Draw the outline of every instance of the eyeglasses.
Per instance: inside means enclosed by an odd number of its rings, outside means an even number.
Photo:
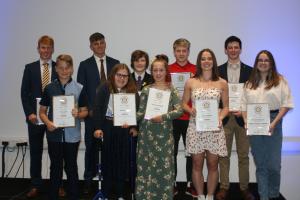
[[[129,75],[126,74],[116,73],[116,76],[119,78],[124,78],[125,79],[129,78]]]
[[[270,63],[270,60],[268,59],[262,60],[264,59],[258,59],[258,62],[263,63]]]

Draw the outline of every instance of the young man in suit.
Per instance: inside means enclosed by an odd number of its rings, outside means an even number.
[[[42,175],[41,177],[42,164],[43,142],[46,129],[46,126],[38,121],[37,106],[37,98],[41,98],[45,86],[57,78],[57,74],[55,70],[55,62],[51,58],[54,51],[54,40],[50,36],[44,35],[38,41],[37,51],[38,51],[40,58],[36,61],[32,63],[26,65],[23,76],[21,88],[21,98],[24,112],[26,117],[26,121],[28,126],[28,131],[30,151],[30,165],[31,187],[30,191],[25,195],[29,198],[33,198],[37,196],[42,185]],[[64,191],[61,191],[60,194],[64,193]]]
[[[217,200],[225,200],[228,194],[230,184],[229,180],[230,160],[231,151],[232,149],[233,137],[235,137],[237,153],[238,155],[238,163],[239,175],[240,189],[244,200],[253,200],[254,196],[250,192],[248,189],[249,179],[249,143],[244,126],[244,122],[240,110],[238,111],[230,111],[228,117],[224,118],[223,122],[226,139],[226,144],[228,152],[228,156],[224,157],[220,157],[219,161],[220,175],[220,189],[217,194],[216,197]],[[252,70],[252,68],[240,61],[240,56],[242,48],[242,42],[237,36],[231,36],[225,40],[225,52],[228,58],[228,61],[222,65],[218,67],[219,75],[229,83],[235,84],[238,83],[245,83],[248,79]]]
[[[189,54],[190,50],[190,42],[187,39],[181,38],[175,40],[173,44],[173,48],[175,60],[174,64],[169,65],[169,73],[190,73],[191,77],[195,75],[196,71],[196,66],[190,63],[188,59]],[[179,192],[176,186],[177,164],[177,159],[179,140],[182,135],[183,142],[185,147],[186,134],[189,122],[189,113],[184,113],[180,118],[173,120],[173,127],[174,145],[174,149],[175,171],[175,182],[173,191],[175,196]],[[198,197],[197,193],[192,184],[192,160],[190,156],[186,156],[186,169],[187,185],[186,194],[194,197]],[[181,90],[184,88],[180,89]]]
[[[86,148],[85,155],[85,167],[84,174],[85,184],[84,193],[87,194],[91,192],[91,184],[93,177],[95,177],[97,171],[96,166],[98,162],[98,150],[96,140],[93,135],[94,129],[92,118],[92,107],[93,107],[96,94],[96,90],[98,86],[106,81],[113,66],[119,63],[119,61],[106,55],[105,53],[106,47],[106,43],[104,35],[100,33],[96,32],[91,35],[89,39],[90,43],[90,48],[94,54],[91,57],[81,62],[78,69],[77,78],[77,82],[81,83],[85,87],[87,94],[88,98],[88,102],[89,116],[85,118],[85,134],[84,139]]]

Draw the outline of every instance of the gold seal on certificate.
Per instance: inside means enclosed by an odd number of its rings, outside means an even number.
[[[241,109],[241,98],[243,94],[243,88],[244,84],[242,83],[235,84],[229,83],[228,83],[229,93],[229,111],[240,111]]]
[[[270,113],[269,108],[267,103],[256,103],[254,104],[247,104],[247,135],[265,135],[269,136],[270,134],[269,130],[270,122]]]
[[[129,125],[130,126],[135,125],[137,124],[136,115],[136,103],[135,94],[121,93],[116,93],[118,94],[113,94],[113,106],[114,118],[113,123],[114,121],[114,126],[121,126],[125,124]]]
[[[53,99],[53,122],[56,127],[74,127],[75,125],[75,119],[72,114],[72,109],[76,108],[75,107],[75,97],[72,95],[62,95],[58,96],[54,96]]]
[[[184,86],[186,81],[191,77],[191,73],[189,72],[183,72],[179,73],[170,73],[171,75],[171,80],[173,85],[179,92],[179,96],[181,97],[183,96]]]
[[[205,131],[215,131],[219,130],[218,111],[218,101],[214,99],[210,99],[212,100],[197,100],[195,101],[196,117],[195,116],[196,124],[196,131],[202,132]]]
[[[145,119],[150,119],[156,116],[165,114],[169,111],[168,110],[170,95],[170,91],[166,91],[153,88],[150,88],[147,102],[145,117]]]
[[[43,125],[44,124],[40,118],[39,113],[40,108],[40,104],[41,98],[36,98],[36,111],[37,121],[36,125]]]

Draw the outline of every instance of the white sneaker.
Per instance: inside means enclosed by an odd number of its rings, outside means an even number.
[[[122,197],[119,197],[118,200],[126,200]]]
[[[198,195],[197,200],[206,200],[205,197],[205,195]]]
[[[214,200],[214,196],[212,195],[207,195],[205,200]]]

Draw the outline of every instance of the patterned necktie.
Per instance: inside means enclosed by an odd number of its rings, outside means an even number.
[[[100,64],[101,62],[100,67],[100,81],[102,85],[106,80],[106,78],[104,68],[104,62],[103,64],[104,60],[102,59],[100,59]]]
[[[44,89],[46,86],[47,85],[50,83],[50,74],[48,66],[48,63],[44,63],[43,66],[42,82],[42,91],[44,91]]]
[[[138,91],[140,91],[142,88],[142,83],[141,76],[138,76],[138,78],[137,83],[136,81]]]

